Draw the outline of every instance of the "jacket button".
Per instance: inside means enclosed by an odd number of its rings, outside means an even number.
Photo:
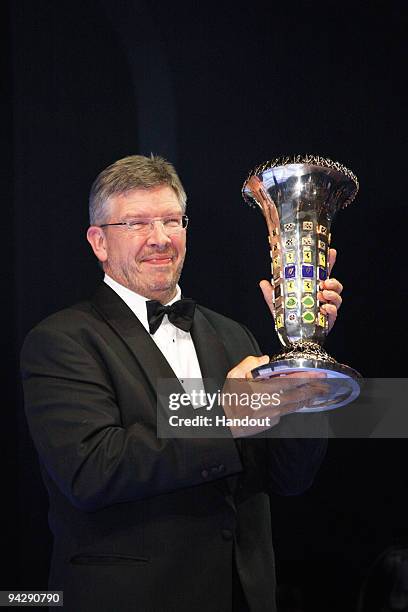
[[[233,538],[233,532],[229,529],[222,529],[221,531],[222,537],[224,540],[229,541]]]
[[[209,475],[209,474],[208,470],[204,470],[206,469],[202,470],[201,474],[203,478],[203,479],[207,479]]]

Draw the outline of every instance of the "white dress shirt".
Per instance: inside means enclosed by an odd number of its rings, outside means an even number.
[[[192,386],[185,380],[194,379],[194,388],[203,388],[202,375],[194,344],[190,333],[182,330],[173,325],[169,320],[167,315],[165,315],[159,328],[151,337],[154,341],[164,356],[174,372],[187,391]],[[114,280],[105,273],[104,282],[114,290],[123,300],[132,311],[142,324],[148,333],[150,333],[148,323],[146,303],[148,299],[132,291]],[[181,291],[179,286],[177,286],[177,292],[175,297],[165,305],[170,305],[181,298]]]

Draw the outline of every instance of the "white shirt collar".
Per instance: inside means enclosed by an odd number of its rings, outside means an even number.
[[[147,298],[138,294],[119,283],[106,274],[104,277],[104,282],[114,290],[118,294],[137,317],[148,332],[149,330],[146,305],[148,298]],[[170,305],[181,298],[181,289],[177,284],[175,297],[165,305]]]

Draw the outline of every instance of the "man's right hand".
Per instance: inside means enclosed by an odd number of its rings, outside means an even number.
[[[270,361],[269,356],[265,355],[260,357],[248,356],[229,371],[222,393],[227,397],[235,397],[236,393],[238,398],[248,397],[248,402],[237,401],[233,403],[224,402],[223,408],[227,417],[241,420],[245,417],[254,418],[259,425],[251,426],[244,428],[237,425],[230,428],[234,437],[242,437],[254,435],[271,428],[277,424],[282,416],[299,410],[326,390],[326,386],[324,382],[326,375],[320,372],[283,372],[279,375],[268,379],[254,380],[251,373],[254,368],[265,365]],[[250,400],[258,400],[262,396],[266,403]],[[253,405],[259,406],[259,402],[263,405],[254,409]],[[271,400],[267,403],[268,395]]]

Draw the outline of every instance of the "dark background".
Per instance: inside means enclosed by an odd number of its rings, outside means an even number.
[[[269,258],[265,223],[260,214],[243,204],[239,190],[251,167],[283,153],[317,153],[342,162],[356,173],[362,186],[356,201],[336,218],[332,240],[339,253],[334,275],[344,283],[344,306],[327,346],[330,352],[368,377],[405,376],[406,344],[406,135],[406,33],[408,25],[406,2],[337,3],[256,1],[241,6],[230,2],[174,2],[130,0],[39,1],[19,0],[1,3],[2,52],[2,245],[4,352],[3,448],[9,443],[12,452],[3,457],[2,497],[4,554],[0,588],[45,589],[50,542],[46,519],[47,501],[24,420],[20,385],[16,374],[19,349],[27,331],[47,315],[90,294],[102,276],[85,238],[87,223],[87,196],[91,182],[106,165],[130,153],[161,153],[176,165],[188,193],[189,252],[182,279],[183,293],[250,326],[265,352],[273,353],[279,347],[257,281],[268,276]],[[327,458],[312,490],[300,498],[273,499],[273,515],[279,583],[303,589],[306,610],[353,611],[359,585],[374,558],[391,542],[407,543],[407,440],[332,440]]]

